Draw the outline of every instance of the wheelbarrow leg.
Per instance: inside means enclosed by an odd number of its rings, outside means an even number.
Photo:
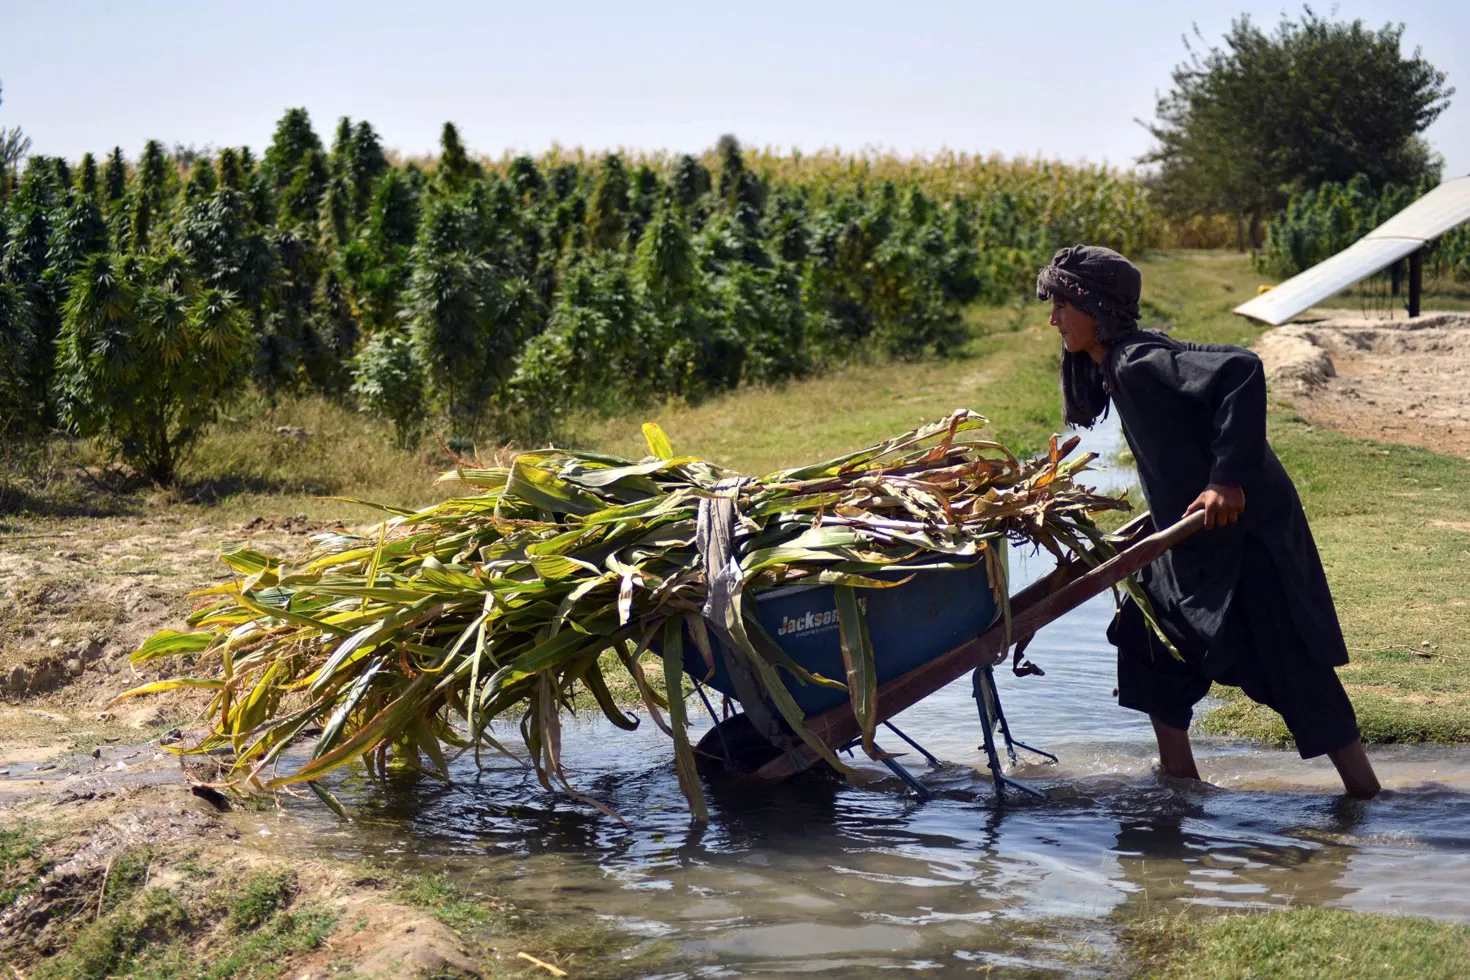
[[[1036,748],[1013,738],[997,693],[993,703],[1000,730],[1005,742],[1009,761],[1014,766],[1017,762],[1015,748],[1017,747],[1042,757],[1052,763],[1059,763],[1057,755]],[[993,684],[993,675],[990,682]]]
[[[933,794],[919,782],[917,778],[911,773],[894,758],[883,758],[883,764],[904,781],[920,800],[929,800],[933,798]],[[883,751],[874,744],[880,753]]]
[[[1000,700],[994,682],[992,669],[988,666],[975,669],[974,673],[973,692],[982,727],[984,742],[983,746],[993,778],[998,801],[1005,802],[1004,787],[1008,785],[1042,799],[1046,799],[1046,794],[1004,774],[995,738],[995,730],[1001,722]],[[1007,735],[1008,751],[1010,741]]]
[[[721,748],[722,760],[727,768],[733,767],[733,758],[725,739],[723,731],[720,727],[720,721],[702,685],[698,679],[691,678],[694,686],[710,717]]]
[[[941,764],[935,756],[889,721],[881,723],[902,740],[924,756],[929,764],[936,767]]]

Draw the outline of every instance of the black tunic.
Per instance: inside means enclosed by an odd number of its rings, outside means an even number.
[[[1323,567],[1295,486],[1266,441],[1266,387],[1262,363],[1254,353],[1233,346],[1192,344],[1142,330],[1111,348],[1106,363],[1107,384],[1136,464],[1143,492],[1159,529],[1174,523],[1209,483],[1242,485],[1247,505],[1235,524],[1199,532],[1154,562],[1144,574],[1144,585],[1168,631],[1195,638],[1205,647],[1204,670],[1217,681],[1237,658],[1230,639],[1241,632],[1224,628],[1230,615],[1285,617],[1313,661],[1332,666],[1347,663],[1347,653]],[[1244,576],[1273,576],[1280,581],[1281,606],[1275,610],[1234,608],[1238,587]],[[1257,656],[1270,657],[1274,651],[1258,650]],[[1272,635],[1293,636],[1290,629]]]

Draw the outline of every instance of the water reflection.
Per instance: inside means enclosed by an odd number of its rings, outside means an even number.
[[[1340,798],[1330,765],[1225,739],[1200,738],[1195,748],[1212,787],[1162,780],[1152,771],[1153,744],[1146,718],[1115,705],[1113,653],[1101,635],[1112,607],[1105,596],[1039,633],[1028,654],[1047,668],[1046,678],[999,676],[1006,712],[1018,737],[1060,754],[1059,765],[1022,764],[1015,773],[1044,789],[1048,798],[994,805],[967,678],[900,715],[898,723],[946,763],[935,770],[911,763],[936,798],[920,804],[887,771],[867,765],[857,787],[812,774],[760,793],[739,785],[710,786],[711,824],[691,828],[665,737],[649,726],[627,734],[590,719],[569,723],[563,742],[578,788],[612,805],[629,821],[626,827],[572,801],[548,796],[528,771],[505,763],[481,772],[466,763],[453,786],[409,778],[382,785],[348,776],[334,788],[362,819],[342,827],[316,806],[295,811],[306,845],[337,856],[382,856],[493,883],[515,902],[542,904],[573,921],[603,921],[675,944],[688,976],[750,976],[795,971],[857,978],[908,968],[958,976],[986,966],[1083,974],[1096,968],[1041,940],[1019,950],[1008,934],[1019,925],[1053,917],[1098,922],[1116,913],[1172,902],[1239,908],[1328,903],[1470,921],[1470,767],[1462,750],[1430,746],[1378,748],[1373,761],[1390,792],[1368,804]],[[1024,560],[1018,570],[1022,579],[1046,570]]]

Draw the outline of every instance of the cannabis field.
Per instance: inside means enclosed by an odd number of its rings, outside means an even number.
[[[59,429],[83,437],[149,480],[167,484],[208,427],[243,396],[269,404],[303,395],[324,398],[388,420],[403,447],[433,434],[452,445],[542,439],[558,433],[569,413],[616,411],[671,397],[693,402],[747,383],[776,383],[847,361],[944,355],[960,343],[962,306],[1026,295],[1036,268],[1060,245],[1086,239],[1136,254],[1149,234],[1150,210],[1136,176],[1103,168],[946,155],[927,159],[752,152],[728,136],[702,156],[567,153],[479,161],[467,153],[453,124],[444,125],[440,155],[420,161],[394,159],[370,123],[342,119],[327,146],[303,109],[288,110],[263,153],[235,147],[205,153],[149,142],[133,160],[119,148],[75,161],[32,155],[21,174],[0,178],[0,415],[10,444]]]

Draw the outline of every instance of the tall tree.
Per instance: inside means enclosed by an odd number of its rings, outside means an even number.
[[[1415,51],[1406,58],[1401,49],[1404,25],[1388,25],[1374,32],[1358,20],[1348,23],[1325,21],[1308,8],[1299,20],[1283,18],[1274,33],[1266,34],[1245,15],[1234,21],[1222,45],[1195,52],[1173,71],[1173,88],[1157,102],[1155,123],[1144,124],[1159,143],[1142,161],[1159,165],[1154,182],[1157,197],[1170,212],[1180,217],[1212,213],[1236,215],[1256,226],[1269,213],[1283,208],[1294,192],[1329,181],[1344,182],[1363,172],[1376,189],[1391,183],[1413,184],[1426,175],[1437,175],[1439,164],[1420,135],[1447,107],[1455,89],[1445,86],[1446,76]]]

